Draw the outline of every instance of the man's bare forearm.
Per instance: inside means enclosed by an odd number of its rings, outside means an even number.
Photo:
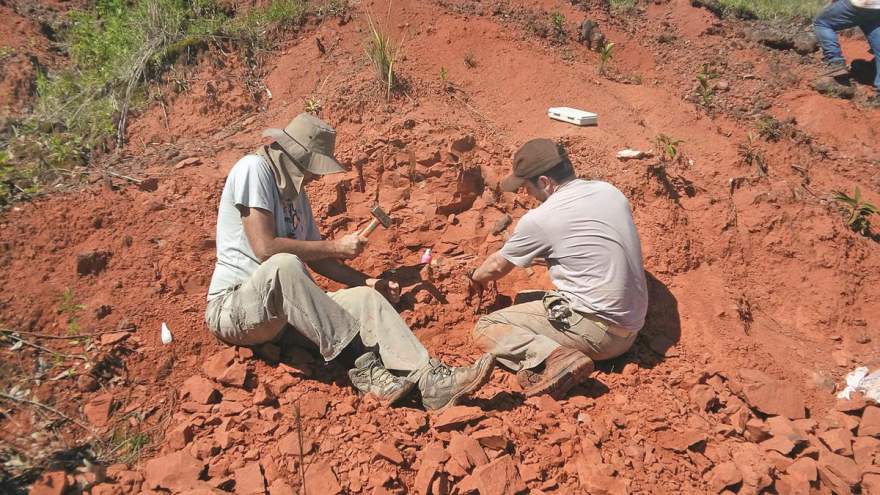
[[[308,262],[308,266],[313,270],[323,276],[340,283],[344,284],[349,287],[353,287],[366,285],[366,281],[369,277],[365,274],[343,263],[336,259],[321,259]]]
[[[275,254],[284,253],[294,254],[304,261],[312,261],[336,258],[340,255],[337,251],[335,242],[326,240],[316,241],[310,241],[298,240],[281,237],[277,237],[267,242],[263,253],[264,261]]]
[[[474,271],[472,278],[476,283],[484,284],[501,278],[508,274],[515,266],[506,259],[497,251],[488,257],[479,268]]]

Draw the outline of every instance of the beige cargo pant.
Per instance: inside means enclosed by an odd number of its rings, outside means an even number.
[[[598,317],[576,313],[569,319],[569,326],[549,321],[543,302],[539,300],[511,306],[482,317],[473,330],[474,341],[483,351],[494,354],[498,362],[513,371],[533,368],[543,363],[552,352],[562,345],[582,352],[596,361],[614,358],[626,352],[633,344],[638,334],[609,324]]]
[[[210,331],[224,342],[235,345],[250,346],[278,340],[287,324],[316,346],[326,361],[334,360],[358,335],[367,349],[376,351],[386,368],[401,371],[421,370],[428,362],[428,352],[411,331],[392,305],[379,292],[367,287],[358,287],[326,293],[315,284],[305,265],[297,256],[290,254],[276,254],[261,264],[248,280],[209,301],[206,312],[206,322]]]

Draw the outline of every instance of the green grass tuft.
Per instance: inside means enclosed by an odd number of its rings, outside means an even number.
[[[252,50],[271,46],[275,37],[271,29],[299,29],[310,10],[309,0],[276,0],[236,17],[216,0],[97,0],[86,10],[70,12],[62,33],[62,43],[72,59],[69,67],[59,71],[37,74],[36,97],[32,113],[26,118],[0,131],[0,208],[17,199],[34,195],[47,185],[80,177],[94,150],[108,150],[124,125],[128,108],[136,108],[150,100],[146,87],[164,73],[183,52],[212,40],[233,40]],[[326,7],[331,13],[343,9],[346,3],[332,0]]]
[[[743,17],[755,17],[766,20],[780,19],[811,18],[828,3],[824,0],[717,0],[728,14]]]

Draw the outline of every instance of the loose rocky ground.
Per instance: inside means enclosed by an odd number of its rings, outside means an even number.
[[[686,1],[651,3],[639,15],[613,15],[594,3],[394,2],[393,28],[406,42],[400,67],[407,91],[385,103],[363,56],[361,9],[384,13],[385,5],[363,3],[351,22],[313,22],[271,58],[264,82],[271,97],[253,101],[236,57],[208,51],[197,66],[180,67],[190,90],[138,114],[131,124],[128,147],[107,161],[84,190],[20,204],[0,217],[0,322],[31,345],[4,345],[1,388],[8,396],[0,410],[6,470],[15,456],[44,460],[32,493],[298,493],[360,493],[871,493],[880,490],[880,406],[833,397],[845,374],[858,364],[879,365],[880,263],[876,243],[847,229],[830,192],[858,187],[877,204],[880,112],[812,93],[807,84],[818,69],[815,56],[767,47],[746,24],[723,22]],[[345,370],[293,345],[230,349],[209,336],[202,321],[205,292],[214,262],[215,210],[226,172],[240,156],[257,146],[262,128],[282,125],[303,108],[305,98],[322,102],[321,116],[339,129],[339,156],[351,172],[317,181],[309,192],[323,233],[330,238],[364,226],[375,197],[396,220],[393,228],[373,234],[366,254],[352,264],[363,270],[397,277],[405,288],[400,312],[433,353],[450,364],[469,364],[478,354],[468,335],[478,315],[465,300],[463,273],[501,243],[531,202],[496,189],[516,146],[537,134],[565,142],[582,176],[610,181],[629,196],[642,239],[652,301],[647,324],[632,352],[605,364],[566,400],[524,399],[502,369],[472,401],[435,416],[410,405],[390,410],[356,394],[347,383]],[[597,53],[572,39],[582,19],[593,19],[617,46],[608,77],[597,76]],[[518,291],[548,286],[545,268],[535,267],[505,279],[483,311],[507,305]],[[618,161],[614,154],[624,148],[650,149],[659,133],[681,140],[681,159]],[[580,128],[546,120],[546,108],[564,104],[600,113],[599,127]],[[551,9],[563,12],[571,37],[559,39],[541,27]],[[714,73],[708,105],[695,78],[706,63]],[[864,40],[850,37],[844,44],[850,56],[866,58]],[[428,271],[417,264],[423,248],[433,247],[436,263]],[[162,321],[175,335],[169,346],[158,340]]]

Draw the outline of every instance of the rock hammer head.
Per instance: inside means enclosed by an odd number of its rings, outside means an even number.
[[[385,228],[389,228],[392,223],[392,219],[379,205],[375,205],[370,211],[373,217],[373,218],[367,227],[359,234],[364,237],[368,237],[376,228],[380,223]]]

